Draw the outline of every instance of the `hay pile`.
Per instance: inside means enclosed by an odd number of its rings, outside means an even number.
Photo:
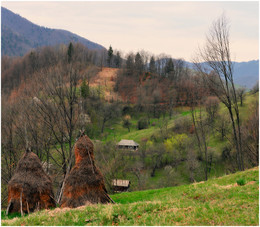
[[[47,209],[56,206],[53,193],[52,187],[52,183],[50,178],[44,171],[42,167],[41,162],[37,155],[29,150],[27,150],[18,163],[17,167],[13,176],[8,184],[8,204],[7,213],[17,212],[26,213],[33,212],[34,210]]]
[[[89,137],[85,135],[81,135],[81,136],[76,143],[74,151],[75,153],[75,165],[72,169],[65,181],[63,194],[61,202],[61,207],[68,207],[73,208],[77,207],[82,206],[88,203],[106,203],[113,202],[111,198],[109,197],[105,188],[104,182],[102,174],[99,169],[95,166],[93,150],[94,148],[93,144],[89,138]]]

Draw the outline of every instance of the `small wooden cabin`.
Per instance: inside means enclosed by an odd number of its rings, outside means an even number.
[[[139,144],[132,140],[128,140],[122,139],[117,145],[119,149],[125,149],[134,150],[138,150],[139,146]]]
[[[112,181],[113,191],[116,192],[123,192],[128,191],[131,182],[129,180],[113,179]]]

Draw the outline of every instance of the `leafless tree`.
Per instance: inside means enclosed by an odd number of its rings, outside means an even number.
[[[245,153],[250,163],[254,166],[260,165],[259,164],[259,105],[258,101],[255,101],[249,109],[250,115],[247,121],[242,125],[242,129],[241,129],[243,137],[242,136],[243,141],[243,145],[244,147]]]
[[[192,120],[196,137],[199,150],[199,154],[205,164],[204,168],[205,180],[209,179],[208,178],[209,159],[208,150],[208,124],[202,115],[202,108],[200,104],[199,107],[199,112],[196,112],[194,106],[191,106],[191,110]]]
[[[166,95],[167,107],[169,114],[170,119],[171,119],[173,114],[173,109],[175,105],[176,107],[176,100],[177,94],[176,90],[173,86],[169,85],[168,87],[169,88],[164,91]]]
[[[244,101],[245,93],[246,89],[243,87],[241,88],[239,88],[235,91],[237,91],[237,96],[239,97],[240,101],[240,106],[243,106],[243,99]]]
[[[153,90],[152,97],[153,112],[153,116],[159,118],[160,118],[160,102],[162,97],[161,96],[161,92],[159,88],[157,88]]]
[[[73,142],[75,141],[78,117],[80,113],[77,91],[77,87],[80,77],[78,72],[72,67],[72,63],[64,65],[59,65],[42,72],[37,81],[39,85],[35,92],[35,96],[38,102],[35,102],[37,115],[39,115],[54,139],[53,144],[53,152],[57,155],[53,160],[58,167],[63,171],[63,181],[72,166],[73,154]],[[62,187],[62,183],[61,181],[60,187]]]
[[[195,180],[195,172],[199,165],[198,161],[197,160],[197,156],[194,150],[192,149],[188,149],[187,154],[187,159],[186,164],[189,174],[190,181],[192,184]]]
[[[251,90],[251,93],[254,94],[257,92],[259,92],[259,81],[257,81],[257,82],[253,87]]]
[[[99,113],[101,118],[101,133],[103,133],[105,128],[106,123],[111,120],[120,115],[120,111],[119,107],[116,103],[108,104],[110,103],[100,104],[100,109]]]
[[[216,124],[216,128],[215,129],[219,132],[221,136],[221,140],[223,141],[225,137],[226,138],[229,131],[230,119],[228,115],[223,113],[224,114],[222,114],[218,116],[218,120]]]
[[[209,123],[213,128],[213,124],[216,118],[219,107],[219,102],[218,98],[210,96],[206,99],[205,103],[204,103],[208,118],[209,122]]]
[[[227,19],[224,13],[220,18],[213,23],[208,35],[206,39],[206,43],[204,48],[200,49],[196,59],[193,60],[197,69],[202,75],[206,84],[210,89],[219,99],[226,107],[228,110],[229,114],[232,124],[234,141],[234,145],[236,150],[236,154],[237,164],[239,170],[244,170],[244,166],[243,157],[240,124],[241,124],[240,119],[238,104],[237,95],[233,79],[233,63],[231,59],[231,54],[229,38],[229,24]],[[214,73],[209,74],[210,69]],[[201,64],[200,62],[205,62],[205,64]]]

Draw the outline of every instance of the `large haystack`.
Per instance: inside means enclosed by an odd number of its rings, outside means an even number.
[[[44,171],[42,167],[41,162],[37,155],[27,150],[20,160],[13,176],[8,184],[8,204],[7,213],[17,212],[26,213],[32,212],[35,210],[43,209],[47,209],[55,206],[56,204],[54,199],[52,187],[52,183],[50,178]]]
[[[72,169],[65,181],[64,190],[61,203],[61,207],[69,207],[73,208],[84,205],[88,203],[104,203],[113,202],[108,195],[106,191],[102,174],[99,169],[95,166],[93,150],[94,146],[88,136],[82,135],[78,140],[75,145],[75,165]]]

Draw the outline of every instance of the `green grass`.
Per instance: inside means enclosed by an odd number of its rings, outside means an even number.
[[[151,124],[150,124],[149,128],[140,130],[137,129],[137,125],[138,119],[142,116],[138,116],[138,118],[134,118],[130,120],[132,124],[129,132],[128,133],[128,129],[123,127],[122,125],[122,121],[112,122],[107,126],[106,125],[105,132],[106,136],[105,138],[101,138],[101,140],[105,142],[105,141],[116,140],[117,142],[121,140],[122,139],[128,139],[133,140],[139,143],[141,142],[142,138],[146,138],[149,139],[152,135],[160,133],[160,127],[167,119],[168,123],[168,128],[170,128],[174,126],[174,121],[180,117],[182,117],[182,114],[177,114],[170,119],[167,115],[164,120],[162,116],[160,119],[154,118],[149,119]],[[185,115],[189,114],[189,111],[185,111]],[[155,124],[153,127],[153,123]]]
[[[131,127],[130,132],[128,132],[128,129],[122,126],[122,121],[118,121],[111,122],[106,126],[105,130],[105,134],[106,134],[105,138],[99,138],[103,141],[107,141],[112,140],[120,141],[122,139],[129,139],[134,140],[139,143],[141,142],[142,138],[147,138],[149,139],[152,135],[160,133],[160,125],[164,123],[166,118],[168,121],[168,129],[174,126],[174,122],[181,117],[191,115],[190,107],[179,107],[174,110],[179,113],[173,116],[170,120],[168,115],[164,120],[161,116],[161,119],[153,118],[150,119],[151,124],[148,129],[138,130],[136,126],[138,121],[141,117],[145,117],[145,115],[139,115],[134,117],[130,120],[132,124]],[[248,109],[251,104],[256,100],[258,100],[258,94],[251,94],[247,93],[244,99],[244,103],[242,107],[239,105],[241,119],[243,120],[248,118]],[[216,147],[218,152],[220,146],[226,143],[217,139],[214,134],[210,139],[210,143],[209,146]],[[228,113],[227,109],[224,104],[220,103],[220,114]],[[156,125],[152,126],[153,122]],[[204,110],[203,113],[204,115]]]
[[[7,217],[6,212],[7,211],[3,210],[1,212],[1,219],[3,220],[7,220],[12,219],[16,217],[21,217],[21,214],[19,213],[13,213],[8,215]]]
[[[259,94],[258,92],[254,94],[246,93],[244,98],[243,105],[244,106],[240,106],[240,102],[239,100],[238,104],[240,115],[240,117],[242,121],[248,118],[249,114],[250,114],[249,109],[252,104],[256,101],[259,102]],[[226,107],[225,107],[223,103],[220,103],[220,113],[228,113],[228,111]]]
[[[2,215],[2,225],[79,225],[259,225],[259,171],[257,167],[243,172],[239,172],[216,179],[212,179],[206,182],[201,182],[190,185],[184,185],[176,187],[164,188],[153,190],[130,192],[113,195],[111,196],[117,204],[101,205],[94,205],[72,209],[67,208],[63,209],[58,208],[50,211],[46,210],[31,214],[25,217],[18,217],[8,220]],[[241,187],[236,184],[238,179],[245,179],[247,183]]]
[[[246,184],[246,180],[243,178],[241,178],[237,180],[237,184],[241,186],[242,186]]]

